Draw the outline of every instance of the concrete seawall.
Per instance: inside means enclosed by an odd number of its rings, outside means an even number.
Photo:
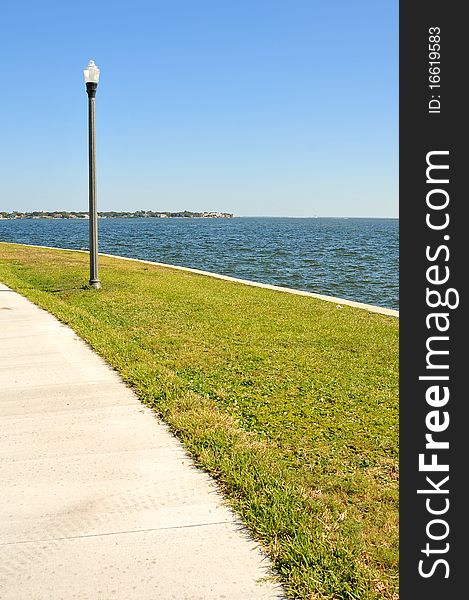
[[[336,297],[279,286],[252,281],[202,270],[141,259],[132,258],[99,252],[99,256],[104,256],[124,260],[131,261],[173,269],[180,270],[223,280],[251,286],[274,290],[297,295],[306,296],[334,303],[338,305],[350,306],[393,317],[399,318],[399,311],[374,305],[363,303],[353,301]],[[17,244],[22,246],[74,252],[79,252],[88,254],[88,250],[80,250],[65,248],[58,248],[25,244]]]

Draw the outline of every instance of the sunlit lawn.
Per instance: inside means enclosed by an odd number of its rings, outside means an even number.
[[[65,321],[118,371],[142,399],[161,415],[200,465],[213,474],[228,500],[269,554],[291,599],[346,599],[397,598],[398,543],[398,319],[311,298],[246,286],[186,272],[106,257],[100,258],[101,291],[87,289],[88,254],[0,244],[0,280]]]

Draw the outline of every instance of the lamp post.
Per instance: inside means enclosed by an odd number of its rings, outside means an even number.
[[[95,99],[97,87],[99,80],[100,70],[91,59],[88,65],[84,70],[84,76],[88,98],[88,121],[89,143],[89,240],[90,262],[90,274],[89,285],[96,289],[102,288],[98,275],[98,232],[97,219],[96,196],[96,159],[95,136]]]

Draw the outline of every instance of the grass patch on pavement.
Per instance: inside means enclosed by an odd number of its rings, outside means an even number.
[[[68,324],[117,370],[141,399],[160,414],[199,464],[216,478],[225,496],[272,559],[288,597],[298,599],[397,599],[398,587],[398,319],[316,299],[237,284],[187,272],[100,256],[101,291],[87,289],[88,254],[0,243],[0,280]]]

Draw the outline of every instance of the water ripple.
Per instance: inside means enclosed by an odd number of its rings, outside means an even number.
[[[398,286],[398,246],[399,222],[395,219],[346,219],[322,218],[308,219],[274,218],[196,219],[100,219],[99,224],[99,248],[102,252],[196,268],[252,280],[335,296],[395,309],[399,309]],[[84,220],[41,220],[0,220],[0,240],[23,243],[80,249],[88,247],[88,222]]]

